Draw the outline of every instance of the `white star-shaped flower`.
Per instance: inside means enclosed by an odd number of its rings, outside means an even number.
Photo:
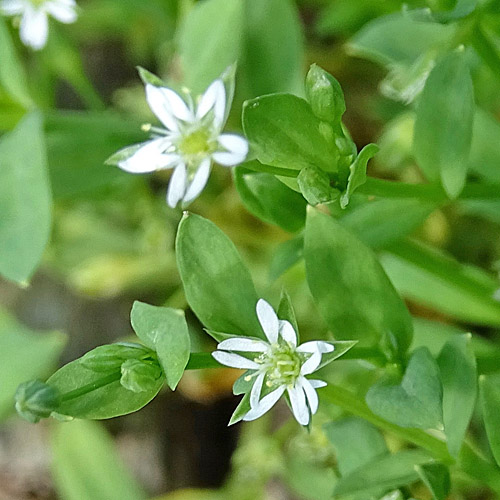
[[[63,23],[67,24],[75,22],[77,18],[77,6],[75,0],[0,0],[0,11],[3,15],[10,16],[20,16],[20,38],[23,43],[35,50],[39,50],[45,46],[48,38],[48,17],[51,16]]]
[[[265,300],[259,299],[256,308],[257,316],[268,341],[239,336],[221,341],[212,356],[220,363],[231,367],[250,370],[244,380],[254,380],[250,394],[250,410],[242,419],[246,421],[255,420],[271,409],[282,395],[287,392],[294,416],[301,425],[308,425],[312,414],[316,413],[319,403],[316,389],[327,384],[320,380],[310,380],[305,377],[318,369],[322,361],[322,354],[334,351],[334,344],[322,341],[311,341],[297,346],[297,334],[289,321],[279,319],[272,307]]]
[[[164,169],[173,169],[167,193],[167,204],[174,208],[181,200],[185,206],[195,199],[207,184],[213,160],[223,166],[231,167],[244,162],[248,152],[248,142],[239,135],[221,133],[227,119],[232,97],[226,90],[223,80],[219,78],[212,82],[195,105],[189,94],[186,95],[186,100],[173,90],[164,86],[160,86],[146,81],[145,89],[147,101],[152,111],[161,122],[164,128],[146,127],[154,134],[151,140],[123,149],[111,157],[106,163],[118,165],[123,170],[134,173],[147,173]]]

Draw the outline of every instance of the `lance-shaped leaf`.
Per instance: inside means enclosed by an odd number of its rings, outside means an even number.
[[[453,198],[459,195],[465,183],[472,136],[472,128],[475,108],[474,101],[474,92],[466,55],[462,50],[447,54],[434,68],[428,78],[418,104],[414,135],[414,152],[418,163],[426,177],[432,181],[440,180],[448,195]]]
[[[262,163],[276,167],[299,170],[305,167],[312,165],[327,171],[335,171],[337,167],[337,159],[338,153],[333,145],[333,132],[329,124],[320,121],[313,113],[308,103],[304,100],[296,96],[288,94],[274,94],[261,97],[245,102],[243,110],[243,125],[245,133],[255,152],[258,160]]]
[[[308,284],[319,309],[336,338],[359,340],[362,346],[377,344],[383,337],[390,337],[396,355],[404,353],[410,344],[412,336],[412,325],[409,313],[401,299],[394,289],[372,251],[347,230],[332,218],[314,209],[310,209],[307,216],[304,251]]]
[[[427,464],[416,465],[415,469],[423,482],[431,492],[434,500],[446,500],[450,490],[450,476],[448,468],[444,465],[436,462],[434,463],[425,463]]]
[[[176,242],[176,253],[178,266],[188,303],[203,324],[210,330],[229,333],[233,335],[264,336],[256,315],[255,308],[258,298],[249,272],[232,242],[215,224],[199,216],[187,213],[180,222]]]
[[[49,238],[51,223],[51,196],[46,167],[46,154],[43,136],[41,115],[33,112],[21,121],[14,131],[0,139],[0,223],[0,273],[8,279],[18,282],[24,282],[30,278],[40,261],[43,252]]]
[[[436,362],[426,347],[422,347],[414,351],[400,384],[395,384],[384,379],[371,387],[366,396],[366,402],[372,411],[383,418],[402,427],[410,427],[426,429],[433,428],[442,428],[442,388],[440,378],[439,369]]]
[[[491,450],[496,461],[500,466],[500,383],[499,385],[500,377],[493,375],[489,376],[481,375],[479,379],[480,395],[484,421]]]
[[[157,353],[159,361],[163,369],[169,387],[174,390],[183,374],[190,356],[190,342],[188,329],[183,310],[164,307],[158,307],[135,301],[131,313],[131,323],[137,335],[146,345]]]
[[[474,409],[477,391],[477,374],[475,357],[470,343],[471,334],[453,336],[443,347],[437,359],[440,371],[443,388],[443,419],[448,448],[451,454],[456,457],[459,452],[471,417]]]

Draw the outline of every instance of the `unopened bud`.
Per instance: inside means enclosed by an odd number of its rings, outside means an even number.
[[[58,406],[58,392],[52,387],[47,384],[37,380],[22,383],[18,388],[15,395],[15,408],[20,416],[32,423],[36,423],[43,418],[48,418],[52,412],[56,410]]]

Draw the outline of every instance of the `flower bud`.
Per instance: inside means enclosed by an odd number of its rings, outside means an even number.
[[[306,95],[314,114],[321,120],[332,123],[339,123],[346,109],[343,92],[339,83],[334,77],[313,63],[308,73],[306,79]]]
[[[32,423],[36,423],[43,418],[48,418],[52,412],[56,410],[58,406],[58,395],[57,390],[47,384],[37,380],[22,383],[18,388],[15,395],[15,407],[20,416]]]
[[[121,371],[122,375],[120,381],[121,384],[124,388],[137,393],[150,390],[155,388],[158,380],[162,373],[159,365],[155,363],[134,359],[130,359],[121,364]]]

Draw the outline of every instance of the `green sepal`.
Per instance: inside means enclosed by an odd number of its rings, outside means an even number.
[[[141,79],[145,85],[150,84],[156,87],[166,87],[166,85],[161,78],[142,67],[137,65],[137,69],[139,73],[139,75]]]
[[[255,381],[255,377],[251,376],[255,373],[255,370],[247,370],[234,382],[233,387],[233,395],[239,395],[249,393]],[[250,376],[251,377],[250,381],[245,379]]]
[[[318,370],[324,367],[340,357],[355,346],[359,341],[327,341],[334,346],[334,351],[322,354],[322,360],[320,364],[317,369]]]
[[[120,383],[124,388],[136,393],[154,390],[157,384],[158,379],[162,376],[162,371],[160,365],[154,362],[147,362],[136,359],[127,359],[121,366],[121,374]]]
[[[330,184],[330,180],[329,175],[325,171],[313,166],[307,166],[301,170],[297,178],[297,182],[301,192],[304,197],[310,205],[315,206],[322,203],[328,203],[334,201],[339,197],[340,193],[337,189],[333,188]]]
[[[229,422],[227,426],[230,426],[241,421],[244,417],[251,409],[250,404],[250,392],[246,392],[237,407],[233,413]]]
[[[278,305],[277,315],[280,320],[286,320],[290,322],[296,334],[297,338],[297,344],[300,344],[300,339],[298,326],[295,313],[291,299],[287,291],[283,288],[282,288],[279,306]]]
[[[311,106],[313,113],[320,119],[332,123],[339,123],[346,109],[343,91],[338,81],[330,74],[315,64],[312,64],[307,74],[305,86],[307,98]]]

